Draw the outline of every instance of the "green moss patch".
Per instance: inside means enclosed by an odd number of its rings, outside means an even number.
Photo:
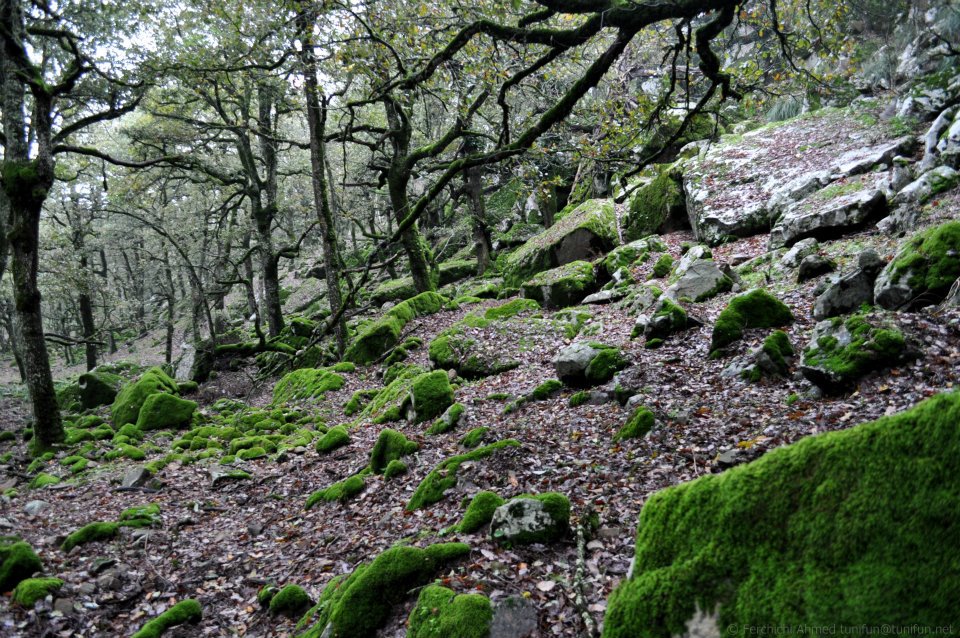
[[[349,443],[350,439],[347,429],[342,426],[336,426],[327,431],[318,441],[316,445],[316,451],[323,454],[329,453]]]
[[[596,291],[598,287],[593,265],[586,261],[574,261],[564,265],[539,273],[522,284],[521,288],[526,298],[535,300],[547,308],[563,308],[578,304],[589,294]]]
[[[311,495],[307,500],[305,504],[305,509],[310,509],[319,503],[324,502],[345,501],[357,495],[364,490],[366,486],[365,479],[365,471],[361,473],[351,476]]]
[[[75,547],[87,543],[115,538],[119,534],[120,524],[116,522],[93,522],[75,531],[68,535],[61,545],[61,549],[65,552],[69,552]]]
[[[504,499],[494,492],[490,491],[480,491],[473,498],[468,506],[463,518],[458,527],[458,531],[462,533],[474,533],[491,522],[495,510],[505,503]]]
[[[408,472],[408,466],[400,460],[394,459],[388,463],[383,472],[383,476],[387,480],[400,476]]]
[[[325,369],[303,368],[287,373],[275,386],[273,392],[273,405],[305,400],[320,399],[328,392],[339,390],[345,383],[345,379],[340,375]]]
[[[540,310],[540,305],[535,299],[518,298],[495,307],[490,308],[484,313],[484,317],[489,320],[505,320],[525,312],[535,312]]]
[[[454,403],[437,419],[431,427],[426,430],[426,434],[431,435],[437,435],[445,433],[455,428],[460,422],[465,412],[465,407],[460,403]]]
[[[960,530],[954,515],[960,507],[960,433],[960,392],[935,396],[904,413],[842,431],[804,438],[795,444],[771,451],[756,461],[664,490],[650,497],[640,514],[633,575],[615,590],[608,604],[604,633],[607,638],[666,637],[683,633],[698,609],[719,613],[718,630],[725,635],[740,633],[731,627],[761,626],[772,619],[786,627],[809,627],[835,621],[849,627],[871,626],[878,618],[897,627],[953,619],[960,594],[960,573],[944,563],[944,548],[959,546]]]
[[[960,276],[960,221],[952,221],[924,231],[911,238],[899,252],[887,268],[890,272],[890,279],[895,283],[905,279],[914,297],[911,301],[912,305],[927,305],[938,302],[944,298],[952,285]]]
[[[624,233],[627,240],[631,241],[656,232],[672,217],[685,214],[685,198],[681,184],[679,171],[668,167],[648,183],[636,189],[628,199],[627,213],[624,223]]]
[[[0,592],[6,592],[12,590],[22,581],[29,578],[33,573],[43,570],[42,562],[33,549],[29,544],[16,538],[0,537]]]
[[[469,461],[476,461],[487,457],[499,450],[509,447],[519,447],[521,443],[512,439],[508,439],[475,449],[467,453],[451,457],[443,461],[424,478],[406,505],[407,511],[412,511],[426,507],[441,500],[445,492],[455,486],[457,482],[457,472],[462,464]]]
[[[38,600],[43,600],[47,595],[51,595],[58,591],[64,584],[63,580],[56,578],[28,578],[19,582],[13,591],[12,595],[12,599],[15,603],[28,608],[32,608]]]
[[[380,433],[371,453],[369,467],[376,474],[382,474],[390,462],[413,453],[419,449],[419,445],[415,442],[408,439],[400,432],[387,428]]]
[[[793,322],[793,316],[789,308],[781,301],[763,289],[756,289],[734,297],[718,317],[713,329],[710,351],[715,352],[735,342],[741,338],[745,329],[752,328],[765,328],[780,327]]]
[[[30,485],[31,489],[40,489],[47,486],[57,484],[61,482],[61,478],[45,473],[40,473],[31,480]]]
[[[308,608],[313,603],[303,588],[295,584],[288,584],[274,594],[269,601],[269,609],[271,613],[279,615],[295,616],[300,614]]]
[[[414,411],[416,423],[433,419],[441,415],[453,404],[454,394],[447,373],[441,369],[418,376],[414,379],[411,386],[411,405]]]
[[[385,624],[394,605],[402,601],[410,591],[429,582],[439,571],[451,562],[469,554],[469,546],[459,543],[432,545],[424,549],[412,547],[394,547],[383,552],[370,563],[359,566],[346,579],[336,579],[327,585],[317,605],[308,613],[313,626],[300,638],[318,638],[322,635],[332,638],[361,638],[376,635],[377,630]]]
[[[491,526],[491,537],[500,544],[516,545],[536,543],[548,544],[563,538],[569,530],[570,502],[567,496],[554,492],[538,494],[523,494],[510,499],[503,507],[511,519],[521,520],[529,516],[532,510],[538,512],[537,525],[527,526],[515,526],[507,523],[507,520],[495,514]],[[544,512],[547,516],[546,521],[540,518]]]
[[[674,259],[668,254],[663,254],[658,259],[654,265],[651,274],[651,278],[666,278],[671,272],[674,265]]]
[[[177,394],[179,390],[177,383],[160,368],[154,367],[143,373],[139,379],[124,386],[118,394],[111,408],[112,419],[115,427],[120,427],[128,423],[137,423],[141,408],[149,396],[160,393]]]
[[[437,585],[429,585],[422,590],[408,620],[407,638],[486,638],[489,634],[493,613],[490,601],[487,597],[480,594],[464,594],[458,595],[450,589]]]
[[[434,292],[424,292],[398,304],[389,310],[385,316],[364,328],[345,353],[344,360],[360,365],[367,365],[374,362],[399,343],[403,327],[414,318],[436,313],[443,309],[448,301],[446,298]]]
[[[478,446],[490,431],[490,428],[486,426],[481,426],[472,429],[460,439],[460,445],[468,449],[472,449]]]
[[[200,603],[194,599],[186,599],[174,605],[160,615],[144,624],[142,628],[130,638],[159,638],[170,628],[187,623],[198,623],[202,618],[202,609]]]

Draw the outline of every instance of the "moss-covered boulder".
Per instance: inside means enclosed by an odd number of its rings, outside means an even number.
[[[344,426],[340,425],[329,429],[318,441],[316,445],[316,451],[322,454],[327,454],[348,444],[351,439],[347,430]]]
[[[846,319],[836,318],[818,323],[808,346],[803,353],[800,370],[805,377],[828,394],[837,394],[852,389],[858,380],[869,373],[893,367],[909,359],[912,355],[903,334],[894,327],[859,313]]]
[[[494,492],[490,491],[480,491],[471,500],[458,527],[458,531],[462,533],[473,533],[490,523],[493,517],[495,510],[504,504],[504,499]]]
[[[406,324],[415,318],[439,312],[446,306],[448,299],[434,292],[424,292],[398,304],[389,310],[384,317],[365,326],[344,354],[344,360],[360,365],[367,365],[376,361],[388,351],[399,343],[402,331]]]
[[[140,410],[136,424],[137,429],[143,431],[170,428],[177,428],[189,425],[197,406],[196,402],[179,398],[171,394],[157,393],[147,397]]]
[[[446,409],[434,423],[431,427],[426,430],[426,434],[433,435],[437,435],[445,433],[457,428],[466,419],[466,409],[464,405],[460,403],[454,403]]]
[[[652,309],[652,315],[643,322],[638,323],[632,336],[637,336],[638,326],[643,325],[643,334],[648,341],[656,339],[665,339],[673,334],[684,330],[689,327],[690,321],[687,312],[676,301],[662,294]]]
[[[415,377],[411,386],[410,399],[410,406],[413,420],[418,423],[436,418],[445,412],[454,402],[454,394],[447,373],[441,369]]]
[[[563,308],[578,304],[588,295],[596,291],[599,287],[593,265],[586,261],[574,261],[546,271],[541,272],[523,283],[521,287],[525,298],[536,300],[544,307],[552,309]]]
[[[500,450],[510,447],[519,447],[521,443],[512,439],[507,439],[474,449],[469,452],[451,457],[438,464],[422,481],[406,505],[407,511],[414,511],[428,506],[441,500],[447,490],[453,488],[457,483],[457,472],[464,463],[483,459]]]
[[[67,536],[61,545],[62,551],[69,552],[75,547],[88,543],[97,541],[114,539],[118,534],[121,526],[119,522],[92,522],[78,529]]]
[[[609,381],[617,371],[626,367],[628,362],[617,348],[596,342],[579,341],[561,349],[554,358],[553,363],[558,379],[568,385],[575,387],[593,386]]]
[[[666,166],[653,179],[649,178],[634,190],[628,198],[626,212],[623,223],[625,238],[630,241],[665,230],[680,227],[686,224],[686,204],[682,184],[682,176],[678,169],[673,166]]]
[[[365,476],[369,473],[369,469],[365,471],[349,477],[333,484],[324,489],[315,492],[309,496],[305,504],[304,509],[310,509],[319,503],[339,501],[342,502],[350,499],[362,492],[366,486]]]
[[[623,426],[618,431],[614,437],[615,441],[626,439],[643,437],[652,430],[655,424],[655,415],[650,409],[644,406],[638,406],[633,412]]]
[[[106,372],[98,372],[94,371],[79,375],[78,383],[80,401],[82,409],[92,409],[104,405],[111,405],[115,400],[118,392],[124,380],[118,375]]]
[[[394,605],[402,601],[410,591],[426,584],[442,569],[452,562],[469,554],[470,547],[462,543],[433,544],[424,549],[404,546],[391,548],[383,552],[371,562],[358,566],[347,578],[339,577],[334,579],[325,588],[316,606],[300,621],[311,626],[300,638],[375,638],[378,629],[385,624]]]
[[[292,617],[300,615],[310,606],[312,602],[310,598],[303,588],[295,584],[288,584],[273,594],[269,601],[269,609],[272,614],[288,616]]]
[[[489,598],[480,594],[456,594],[453,590],[437,585],[429,585],[421,591],[416,605],[408,618],[407,638],[487,638],[490,634],[490,625],[493,618],[493,612]]]
[[[786,305],[764,289],[754,289],[733,298],[717,318],[713,330],[710,351],[715,352],[739,340],[743,334],[743,330],[751,328],[768,328],[785,326],[793,321],[793,315]]]
[[[604,624],[604,638],[662,638],[685,634],[688,622],[697,617],[721,635],[744,635],[745,628],[764,626],[773,620],[784,627],[817,627],[836,622],[852,628],[873,626],[879,618],[893,626],[936,625],[955,617],[960,591],[960,574],[944,557],[944,550],[960,544],[956,514],[960,509],[960,392],[937,395],[906,412],[846,430],[809,437],[770,452],[754,462],[663,490],[649,498],[640,513],[633,572],[611,595]]]
[[[951,221],[917,234],[907,241],[894,258],[881,272],[874,286],[874,296],[877,304],[887,309],[915,308],[938,303],[944,299],[955,281],[960,277],[960,221]]]
[[[505,266],[505,279],[508,286],[518,286],[540,272],[575,261],[592,259],[606,253],[618,243],[617,225],[613,200],[595,199],[585,202],[565,215],[551,227],[535,236],[508,256]]]
[[[298,401],[314,400],[322,398],[325,393],[341,389],[345,383],[345,379],[340,375],[327,369],[301,368],[288,373],[274,386],[273,395],[273,404],[278,405]]]
[[[28,578],[21,581],[14,589],[12,593],[12,600],[23,607],[32,608],[38,600],[43,600],[48,595],[56,593],[63,586],[64,581],[58,578],[41,577],[39,578]]]
[[[654,253],[665,253],[668,249],[665,243],[658,236],[650,236],[642,239],[638,239],[618,247],[608,253],[602,262],[607,274],[612,277],[621,269],[626,269],[649,260]]]
[[[389,428],[381,431],[375,444],[371,451],[369,467],[375,474],[382,474],[390,462],[413,453],[419,449],[419,445],[415,442],[408,439],[401,433]]]
[[[40,558],[29,544],[16,538],[0,537],[0,592],[6,592],[12,590],[22,581],[29,578],[35,573],[42,570],[42,564]]]
[[[169,629],[187,623],[198,623],[202,618],[202,607],[196,599],[187,599],[177,603],[155,618],[144,624],[140,630],[133,634],[130,638],[159,638]]]
[[[569,531],[570,501],[565,495],[557,493],[544,493],[533,495],[525,494],[513,498],[495,510],[491,522],[491,536],[498,543],[514,545],[519,544],[541,543],[545,544],[561,539]]]
[[[177,383],[159,367],[147,369],[136,381],[129,383],[121,389],[113,403],[111,409],[112,418],[115,427],[119,428],[128,423],[137,423],[141,407],[149,396],[160,393],[177,395],[179,391]]]

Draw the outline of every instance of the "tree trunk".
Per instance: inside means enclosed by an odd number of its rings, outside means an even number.
[[[85,350],[86,368],[89,372],[97,366],[97,345],[93,343],[97,330],[94,315],[92,300],[89,293],[89,282],[85,281],[82,289],[78,295],[78,301],[82,332],[85,342]],[[88,275],[88,265],[86,256],[81,253],[80,262],[81,275],[86,279]]]
[[[476,166],[466,170],[465,178],[467,195],[470,208],[474,248],[478,263],[477,274],[482,276],[489,266],[491,258],[491,237],[486,215],[482,184],[482,167]],[[480,150],[474,137],[466,137],[464,144],[464,154],[469,155]]]
[[[255,203],[254,215],[258,237],[258,251],[260,258],[260,269],[263,282],[264,296],[262,304],[270,337],[276,337],[284,327],[280,297],[278,258],[273,247],[271,232],[272,215]]]

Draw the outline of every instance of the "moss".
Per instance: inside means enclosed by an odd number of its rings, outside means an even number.
[[[91,542],[103,540],[108,540],[116,537],[119,532],[120,524],[116,522],[93,522],[69,534],[63,542],[61,548],[64,552],[68,552],[77,546]]]
[[[134,424],[126,424],[116,431],[115,436],[124,436],[131,440],[138,441],[143,439],[144,435],[143,431]]]
[[[674,265],[674,259],[668,254],[663,254],[658,258],[653,267],[651,275],[652,278],[664,278],[668,276],[672,270]]]
[[[934,303],[944,298],[952,285],[960,276],[960,221],[951,221],[936,227],[931,228],[912,237],[898,253],[890,265],[892,280],[895,283],[907,276],[908,284],[917,298],[922,295],[924,303]]]
[[[316,451],[323,454],[329,453],[349,443],[350,439],[347,429],[343,425],[333,427],[324,434],[316,444]]]
[[[954,515],[960,505],[960,440],[956,425],[960,420],[960,392],[930,398],[907,412],[845,430],[810,437],[771,451],[754,462],[654,493],[643,507],[638,528],[633,576],[618,587],[608,603],[604,634],[609,638],[665,637],[683,633],[696,608],[719,611],[718,630],[727,635],[742,635],[732,627],[760,626],[772,619],[786,627],[821,626],[826,618],[849,627],[871,626],[879,618],[892,625],[937,624],[939,619],[954,618],[960,590],[960,573],[944,561],[944,548],[958,546],[960,534]]]
[[[257,594],[257,600],[262,607],[269,607],[270,602],[280,589],[273,584],[266,584],[260,588]]]
[[[240,450],[236,453],[236,457],[241,460],[253,460],[265,457],[269,454],[268,453],[265,448],[257,446]]]
[[[526,544],[537,543],[548,544],[560,539],[569,531],[570,503],[568,496],[555,492],[548,492],[539,494],[522,494],[511,499],[507,503],[507,507],[522,508],[522,501],[529,500],[538,501],[551,520],[551,524],[544,526],[536,531],[525,531],[506,539],[502,529],[492,529],[492,537],[501,543],[505,542],[511,544]],[[515,515],[520,515],[523,510],[510,512]]]
[[[793,316],[789,308],[781,301],[763,289],[756,289],[734,297],[718,317],[714,326],[710,350],[715,352],[741,339],[744,328],[767,328],[783,326],[793,322]]]
[[[110,405],[115,401],[118,391],[124,381],[118,375],[105,372],[89,372],[80,375],[77,382],[80,404],[83,409],[90,409],[105,405]]]
[[[643,405],[636,408],[627,421],[614,436],[614,441],[630,438],[641,438],[651,431],[655,423],[655,417],[653,412]]]
[[[584,404],[588,402],[592,394],[588,391],[578,391],[569,398],[568,405],[571,407],[577,407]]]
[[[303,588],[295,584],[288,584],[281,589],[272,596],[269,602],[269,609],[271,613],[279,615],[295,616],[301,613],[311,605],[311,600]]]
[[[490,428],[486,426],[481,426],[472,429],[459,441],[460,445],[468,449],[473,449],[481,442],[490,430]]]
[[[468,506],[463,518],[458,527],[458,531],[462,533],[474,533],[491,522],[495,510],[506,502],[499,495],[491,491],[480,491],[473,498]]]
[[[424,372],[423,368],[416,366],[403,366],[396,371],[396,377],[389,382],[384,389],[377,393],[369,402],[361,413],[361,418],[368,418],[377,423],[400,420],[409,401],[410,388],[415,378]]]
[[[522,284],[523,293],[526,298],[535,300],[547,308],[563,308],[578,304],[582,301],[584,297],[598,288],[593,265],[585,261],[574,261],[558,267],[539,273]]]
[[[420,375],[413,380],[411,387],[411,402],[415,415],[415,421],[421,422],[435,418],[441,414],[453,403],[454,395],[447,373],[442,370],[438,370]]]
[[[143,431],[170,428],[175,428],[189,425],[197,406],[196,402],[182,399],[171,394],[157,393],[147,397],[143,403],[136,424],[137,428]]]
[[[123,457],[131,460],[138,461],[145,459],[146,455],[139,447],[121,443],[115,447],[115,449],[107,453],[104,457],[107,460],[114,460]]]
[[[398,431],[387,428],[381,431],[370,455],[369,467],[375,474],[381,474],[390,462],[415,452],[419,449],[419,445],[415,442],[408,439]]]
[[[11,442],[16,440],[16,436],[13,432],[7,431],[2,431],[0,434],[0,442]]]
[[[391,308],[383,318],[367,326],[350,346],[344,355],[344,360],[361,365],[367,365],[377,360],[385,353],[399,343],[401,333],[405,325],[414,318],[438,312],[445,306],[448,299],[434,292],[424,292]]]
[[[64,584],[63,580],[56,578],[28,578],[20,582],[13,591],[12,595],[12,599],[15,603],[28,608],[32,608],[37,601],[42,600],[48,595],[52,594],[59,590]]]
[[[654,339],[648,339],[644,344],[645,349],[657,349],[664,345],[665,340],[661,338],[652,338]]]
[[[160,368],[154,367],[145,371],[137,381],[127,384],[118,394],[111,408],[112,419],[115,427],[120,427],[128,423],[137,423],[141,408],[149,396],[159,393],[177,394],[179,390],[176,382]]]
[[[426,434],[431,435],[437,435],[445,433],[455,428],[460,421],[465,411],[465,407],[460,403],[454,403],[434,423],[430,428],[426,430]]]
[[[305,509],[310,509],[317,504],[321,502],[345,501],[353,497],[362,492],[366,485],[363,472],[349,477],[311,495],[307,500],[305,504]]]
[[[553,379],[549,379],[536,387],[530,394],[531,399],[539,401],[548,399],[559,392],[563,389],[563,385],[559,380]]]
[[[158,616],[144,624],[142,628],[130,638],[158,638],[170,628],[187,623],[198,623],[202,618],[202,609],[200,603],[194,599],[186,599],[174,605]]]
[[[540,305],[536,300],[532,299],[517,298],[506,303],[489,309],[485,312],[484,317],[489,320],[505,320],[525,312],[534,312],[540,310]]]
[[[416,604],[409,617],[407,634],[408,638],[485,638],[489,635],[493,614],[490,599],[480,594],[466,594],[456,595],[454,591],[438,585],[429,585],[422,590]]]
[[[764,341],[762,350],[773,362],[777,369],[779,374],[786,375],[789,371],[785,358],[794,356],[794,350],[790,342],[787,334],[781,330],[777,330],[770,334]]]
[[[128,508],[122,511],[119,519],[120,525],[128,527],[146,527],[155,525],[161,522],[161,513],[159,504],[152,503],[147,505]]]
[[[340,375],[325,369],[301,368],[285,375],[275,386],[273,392],[273,401],[274,405],[297,401],[301,401],[321,398],[328,392],[338,390],[344,386],[346,380]]]
[[[902,333],[895,329],[872,324],[862,313],[849,317],[842,325],[842,330],[847,333],[843,344],[833,335],[823,335],[816,339],[816,345],[805,349],[803,359],[803,372],[812,382],[831,393],[848,389],[860,378],[871,372],[889,367],[903,361],[908,354],[906,341]],[[838,321],[832,324],[834,329],[840,327]]]
[[[588,382],[594,385],[604,383],[612,379],[616,372],[626,367],[629,363],[617,348],[596,344],[601,346],[597,354],[590,362],[585,371],[585,375]]]
[[[412,547],[394,547],[383,552],[370,563],[359,566],[347,579],[335,579],[325,589],[317,606],[310,613],[313,626],[300,638],[319,638],[321,634],[330,638],[361,638],[374,636],[387,620],[393,606],[403,600],[408,592],[426,583],[447,564],[470,553],[469,546],[461,543],[435,544],[424,549]]]
[[[40,489],[47,486],[57,484],[61,482],[60,478],[46,473],[40,473],[30,481],[30,487],[33,489]]]
[[[395,459],[389,462],[384,470],[383,474],[384,478],[388,480],[407,473],[408,471],[408,467],[404,462]]]
[[[512,439],[507,439],[471,451],[467,453],[451,457],[443,461],[424,478],[406,505],[407,511],[412,511],[426,507],[441,500],[445,491],[455,486],[457,481],[457,471],[462,464],[469,461],[476,461],[489,456],[495,452],[507,447],[519,447],[521,443]]]
[[[43,567],[40,559],[29,544],[14,538],[0,537],[0,592],[6,592],[13,589],[22,581],[30,577],[33,573],[41,571]]]

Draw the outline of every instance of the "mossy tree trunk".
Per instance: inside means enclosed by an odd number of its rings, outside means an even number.
[[[465,184],[471,216],[471,222],[475,254],[478,262],[477,275],[483,275],[489,266],[491,257],[491,240],[483,196],[482,179],[483,168],[479,166],[473,166],[465,170]],[[467,136],[464,141],[464,154],[469,156],[480,151],[479,140],[474,136]]]

